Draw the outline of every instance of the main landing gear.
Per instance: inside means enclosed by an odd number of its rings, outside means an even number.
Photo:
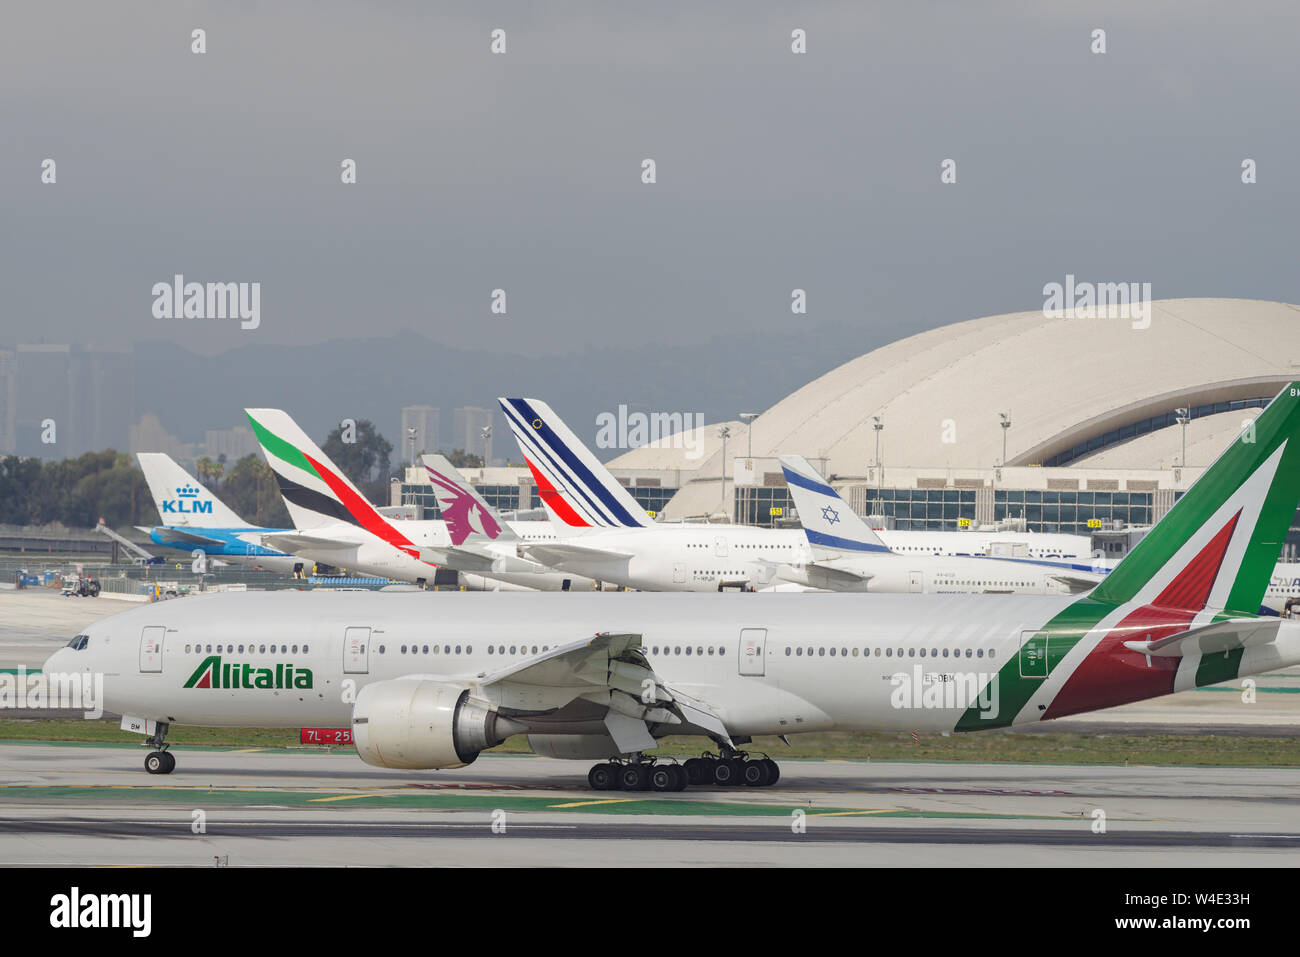
[[[780,777],[779,765],[767,756],[753,757],[742,751],[725,750],[720,756],[705,752],[703,756],[686,760],[683,764],[657,763],[652,759],[624,761],[614,760],[593,766],[589,771],[588,780],[593,790],[656,791],[682,791],[689,785],[726,787],[735,786],[765,787],[776,784]]]
[[[588,781],[593,790],[603,791],[610,790],[673,792],[684,790],[688,783],[688,775],[683,765],[673,763],[658,763],[653,759],[641,759],[624,762],[616,760],[593,766],[588,775]]]
[[[169,726],[167,722],[158,722],[155,734],[146,738],[144,744],[153,746],[156,750],[151,751],[144,760],[144,767],[149,774],[169,774],[175,769],[176,760],[165,742],[165,736]]]

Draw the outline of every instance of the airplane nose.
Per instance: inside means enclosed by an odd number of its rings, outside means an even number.
[[[47,674],[56,673],[68,673],[81,670],[76,665],[74,652],[65,647],[56,651],[45,660],[42,671]]]

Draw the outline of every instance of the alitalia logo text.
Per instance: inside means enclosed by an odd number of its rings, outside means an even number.
[[[313,687],[313,671],[303,668],[296,668],[290,663],[280,663],[273,668],[256,666],[249,663],[223,663],[220,656],[215,655],[205,658],[182,686],[187,689],[300,689],[307,690]]]

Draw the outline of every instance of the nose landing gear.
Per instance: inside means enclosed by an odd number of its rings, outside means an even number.
[[[169,774],[175,769],[176,760],[165,742],[165,736],[169,726],[167,722],[157,722],[155,734],[148,737],[143,742],[147,745],[152,745],[156,750],[151,751],[145,758],[144,763],[145,770],[151,774]]]

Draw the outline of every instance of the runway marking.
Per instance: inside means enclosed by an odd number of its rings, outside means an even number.
[[[809,817],[824,817],[885,814],[898,813],[893,809],[881,809],[877,810],[838,811],[834,812],[821,812],[808,814]]]
[[[268,749],[258,747],[247,748],[236,750],[225,752],[231,754],[241,754],[261,752]]]
[[[360,799],[375,796],[372,794],[353,794],[351,795],[342,795],[330,797],[316,798],[309,799],[309,803],[318,803]]]
[[[584,801],[561,804],[548,805],[547,808],[568,808],[633,802],[641,799],[630,798],[625,799],[607,799]]]

